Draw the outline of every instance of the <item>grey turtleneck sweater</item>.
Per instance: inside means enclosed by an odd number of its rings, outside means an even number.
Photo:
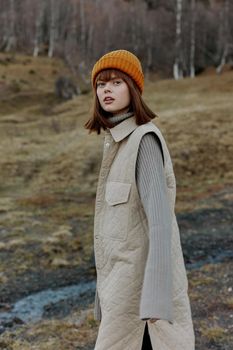
[[[159,138],[153,133],[149,133],[144,135],[140,143],[138,153],[136,165],[136,181],[140,197],[148,220],[149,232],[149,250],[144,275],[148,276],[144,281],[141,297],[140,310],[140,319],[145,320],[152,318],[165,319],[172,322],[172,312],[171,283],[172,274],[171,271],[171,257],[168,252],[171,241],[171,230],[168,230],[166,225],[170,212],[168,199],[166,193],[167,190],[163,164],[163,153]],[[108,118],[115,125],[132,116],[134,114],[129,112],[123,114],[115,115]]]

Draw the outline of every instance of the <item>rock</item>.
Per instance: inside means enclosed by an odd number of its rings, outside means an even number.
[[[11,248],[16,246],[25,245],[25,240],[20,238],[18,238],[10,240],[7,244],[8,248]]]
[[[67,260],[60,258],[54,258],[51,263],[51,266],[56,267],[66,267],[70,265],[70,264]]]
[[[13,320],[14,324],[24,324],[24,321],[21,319],[17,317],[14,317]]]
[[[54,244],[59,243],[60,239],[59,241],[59,237],[48,237],[45,239],[44,240],[45,243],[49,243],[53,244],[54,242]]]
[[[67,237],[68,238],[72,236],[72,233],[70,231],[71,228],[68,226],[66,227],[65,225],[63,228],[63,226],[59,228],[58,231],[56,231],[53,233],[52,234],[53,237],[61,237],[59,238],[65,237],[63,238]]]
[[[71,99],[78,94],[77,88],[75,84],[71,79],[67,77],[62,76],[58,78],[55,83],[55,93],[57,97],[62,99],[67,100]]]
[[[7,244],[3,242],[0,242],[0,250],[6,249],[7,248]]]
[[[11,304],[7,303],[1,303],[0,301],[0,312],[6,312],[10,310],[11,310],[12,306]]]
[[[2,272],[0,272],[0,283],[3,284],[7,282],[8,280],[7,276]]]

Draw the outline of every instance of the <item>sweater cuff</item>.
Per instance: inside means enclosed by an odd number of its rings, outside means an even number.
[[[140,319],[155,318],[172,322],[174,317],[173,312],[172,290],[171,286],[167,286],[169,291],[167,293],[166,288],[163,294],[159,292],[159,294],[155,293],[154,289],[149,287],[149,283],[145,283],[142,291],[140,303],[139,315]]]
[[[95,297],[94,312],[94,320],[101,321],[102,316],[100,304],[97,288],[96,287]]]
[[[158,314],[160,313],[154,313],[150,312],[150,315],[152,316],[147,316],[149,315],[144,313],[146,312],[142,313],[141,312],[140,319],[144,321],[149,320],[153,318],[155,318],[161,320],[165,320],[172,324],[173,324],[174,321],[172,312],[167,312],[166,315],[164,313]]]
[[[150,320],[150,318],[143,318],[140,320],[146,321]],[[167,321],[171,324],[173,324],[173,321],[167,319],[163,319]],[[154,317],[152,318],[156,318],[158,317]],[[157,319],[160,320],[160,318]],[[162,319],[162,318],[161,317],[161,319]],[[156,320],[156,322],[157,322],[157,321]]]

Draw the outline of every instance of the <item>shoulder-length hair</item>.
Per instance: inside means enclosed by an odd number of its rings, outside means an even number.
[[[113,114],[105,111],[101,106],[98,99],[96,91],[97,89],[97,81],[100,80],[106,82],[113,78],[112,76],[123,79],[128,86],[130,95],[130,100],[129,111],[134,112],[135,118],[138,125],[144,124],[150,121],[154,118],[158,116],[153,112],[150,109],[143,100],[140,92],[135,82],[131,79],[129,75],[117,69],[105,69],[100,72],[95,79],[93,88],[94,92],[94,99],[92,109],[92,117],[85,123],[84,128],[89,129],[89,133],[95,131],[99,134],[101,133],[101,129],[111,128],[113,125],[107,118]]]

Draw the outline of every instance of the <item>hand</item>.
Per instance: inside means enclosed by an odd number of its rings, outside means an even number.
[[[158,320],[160,319],[156,318],[152,318],[148,321],[150,321],[150,323],[154,323]]]

